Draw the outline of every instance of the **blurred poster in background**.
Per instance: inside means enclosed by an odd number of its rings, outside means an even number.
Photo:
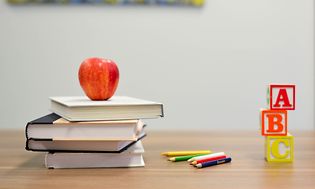
[[[103,4],[116,5],[168,5],[183,5],[200,7],[204,5],[204,0],[7,0],[7,2],[14,5],[33,4],[94,4],[99,5]]]

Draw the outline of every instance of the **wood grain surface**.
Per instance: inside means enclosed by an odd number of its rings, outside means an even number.
[[[130,189],[135,188],[139,189],[146,188],[167,188],[172,189],[181,188],[218,188],[225,189],[238,188],[242,189],[251,188],[261,188],[268,189],[275,188],[279,189],[298,188],[315,188],[315,131],[307,131],[291,132],[295,137],[295,159],[294,163],[268,163],[264,161],[264,138],[257,133],[244,131],[240,132],[210,132],[171,132],[167,131],[153,132],[149,132],[143,143],[146,151],[144,155],[146,166],[142,168],[68,169],[46,169],[43,164],[44,157],[44,153],[24,151],[25,140],[23,131],[16,131],[0,130],[0,188],[21,188],[44,189],[79,188],[98,188],[109,189],[126,188]],[[160,155],[161,152],[172,150],[193,150],[208,149],[215,151],[224,151],[232,157],[232,163],[200,169],[196,169],[185,162],[170,162]]]

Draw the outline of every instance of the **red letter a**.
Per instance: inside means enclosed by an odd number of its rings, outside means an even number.
[[[292,104],[290,104],[286,89],[280,89],[278,95],[278,96],[274,105],[274,107],[280,107],[280,102],[283,102],[283,105],[281,106],[286,107],[292,107]]]

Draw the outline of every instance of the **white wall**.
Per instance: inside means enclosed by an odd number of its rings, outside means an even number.
[[[208,0],[204,8],[130,6],[126,7],[104,6],[24,6],[18,7],[10,6],[2,0],[0,4],[0,117],[0,128],[23,128],[26,122],[48,113],[48,97],[58,95],[83,95],[77,80],[77,69],[84,58],[92,56],[108,57],[117,61],[121,74],[120,85],[117,94],[134,96],[163,102],[165,106],[166,118],[149,121],[149,129],[258,129],[258,109],[265,106],[266,85],[271,82],[297,83],[297,110],[289,113],[289,129],[313,129],[314,66],[313,53],[313,0]]]

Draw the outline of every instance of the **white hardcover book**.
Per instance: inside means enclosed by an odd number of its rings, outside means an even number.
[[[83,122],[70,122],[62,118],[58,115],[54,114],[50,114],[28,123],[26,129],[26,135],[27,139],[50,139],[56,141],[75,141],[73,140],[81,141],[85,140],[108,141],[119,141],[123,140],[130,141],[136,141],[143,129],[144,123],[140,120],[129,120],[105,121]]]
[[[139,141],[132,146],[127,150],[123,152],[116,154],[118,153],[47,153],[45,159],[45,166],[48,168],[99,168],[122,167],[142,167],[145,165],[142,154],[144,153],[144,150],[141,141]]]
[[[57,114],[70,121],[112,120],[135,119],[141,119],[163,117],[163,105],[164,104],[135,98],[124,96],[114,96],[108,100],[104,101],[91,101],[88,97],[82,96],[75,96],[73,97],[51,97],[51,111]]]
[[[62,140],[40,139],[28,139],[26,143],[26,149],[29,150],[34,151],[69,152],[97,152],[118,153],[123,151],[127,149],[135,143],[138,141],[112,140],[108,141],[108,140]],[[145,137],[146,134],[143,130],[139,136],[138,140],[140,140]]]

